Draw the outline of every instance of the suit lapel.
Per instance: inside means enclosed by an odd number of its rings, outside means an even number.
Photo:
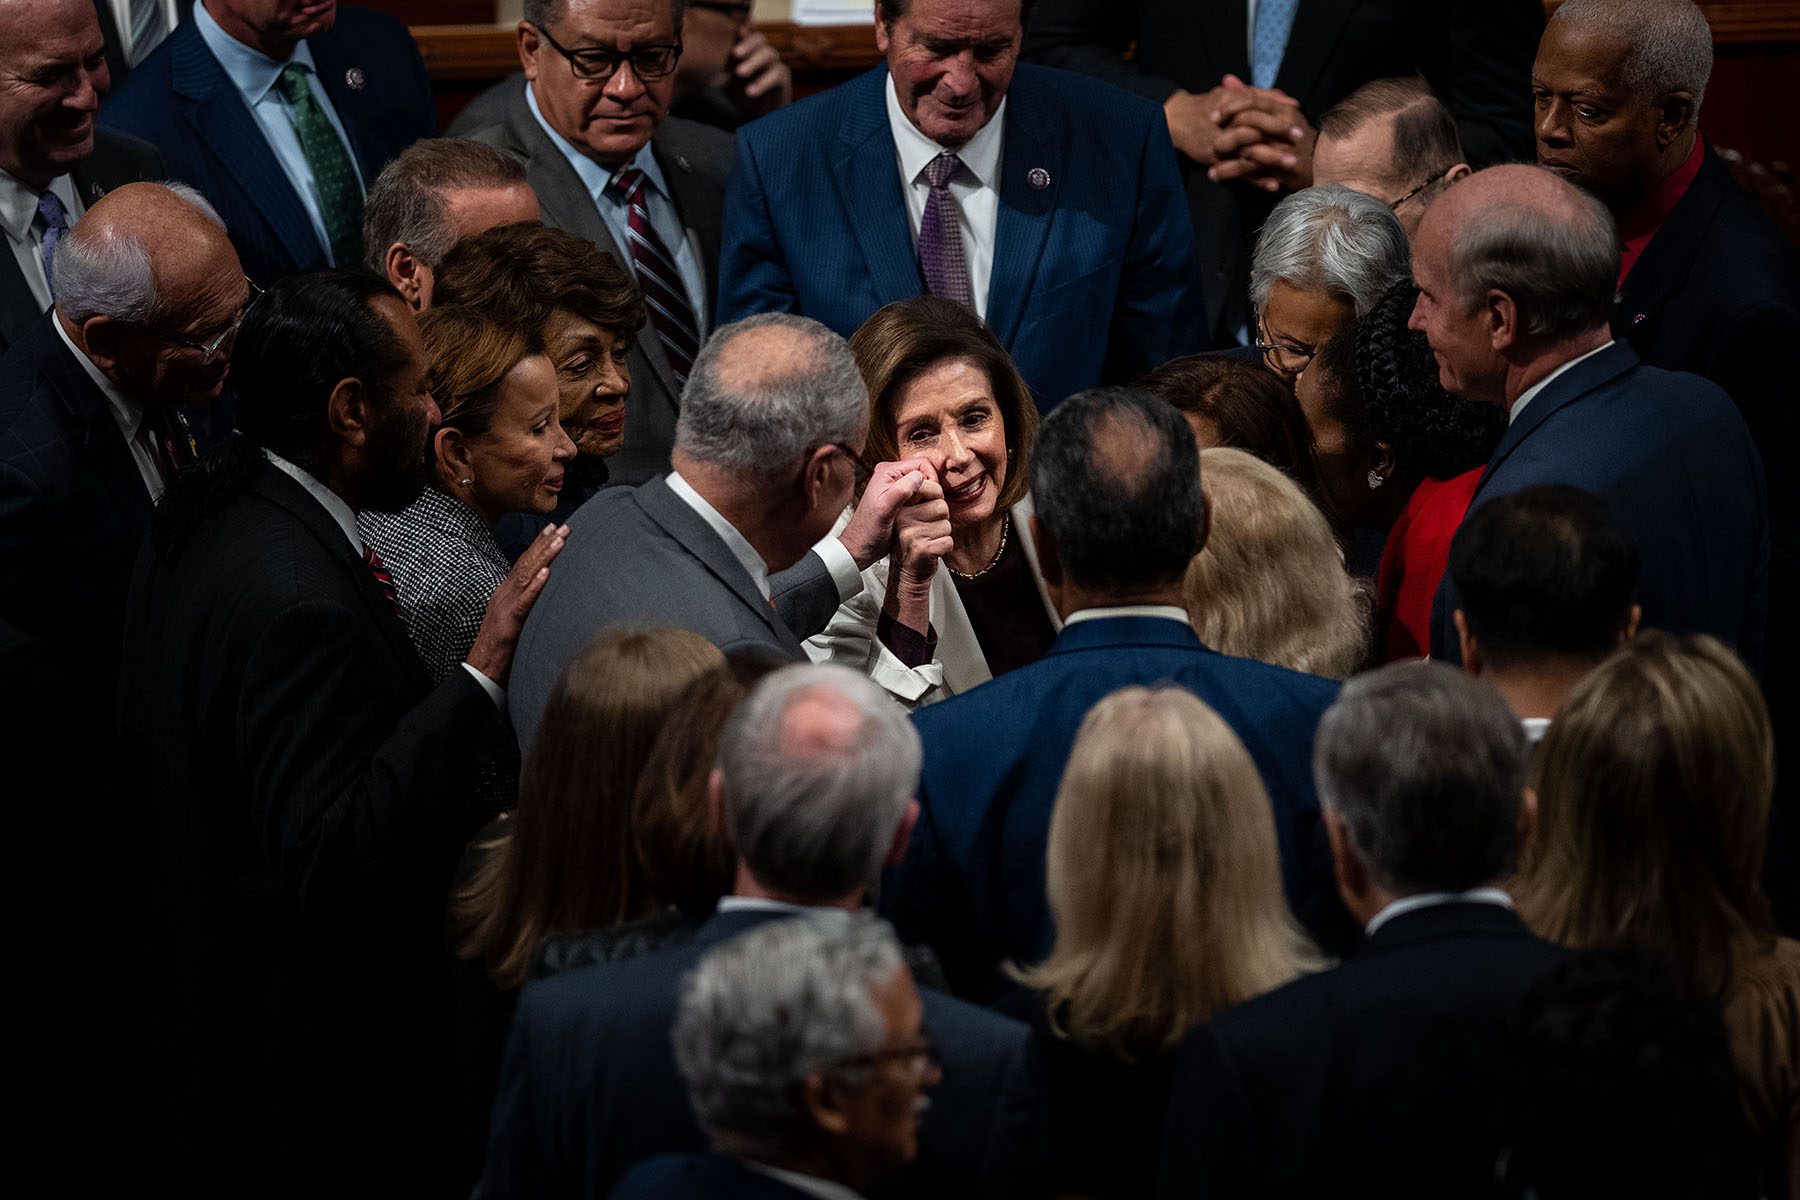
[[[75,423],[83,429],[82,447],[95,477],[102,482],[132,537],[140,538],[147,532],[152,503],[135,461],[103,395],[49,324],[55,316],[48,316],[36,334],[38,340],[35,354],[42,376],[54,388]]]
[[[11,342],[23,339],[33,322],[43,316],[43,310],[37,304],[22,271],[13,255],[8,252],[0,254],[0,349],[7,347]]]
[[[1619,340],[1607,349],[1567,371],[1532,399],[1517,419],[1511,423],[1493,453],[1471,500],[1470,511],[1496,473],[1514,451],[1554,414],[1592,390],[1615,379],[1636,366],[1639,360],[1628,343]]]
[[[722,193],[699,177],[686,155],[668,147],[666,122],[652,142],[654,154],[662,171],[684,231],[701,231],[721,229],[723,221]],[[709,291],[704,305],[710,313],[716,299],[711,290],[719,269],[717,239],[701,236],[690,239],[698,244],[703,279]]]
[[[255,208],[295,265],[322,260],[325,249],[318,244],[310,218],[257,124],[225,72],[202,41],[191,21],[169,36],[173,90],[191,102],[187,116],[201,139],[210,147],[222,168],[250,198]]]
[[[839,131],[833,156],[834,180],[867,269],[866,278],[874,292],[877,306],[922,293],[923,287],[897,163],[897,153],[888,124],[885,104],[886,70],[875,71],[846,86],[859,89]]]
[[[771,603],[762,596],[740,562],[701,516],[669,488],[664,478],[658,477],[634,490],[634,498],[644,513],[704,565],[707,570],[758,617],[780,644],[797,652],[800,648],[797,639],[779,618]]]
[[[988,291],[987,324],[1002,344],[1010,347],[1022,321],[1053,219],[1065,174],[1055,124],[1056,105],[1034,103],[1036,88],[1027,69],[1020,70],[1011,89],[1005,120],[993,262]],[[1036,171],[1048,172],[1048,187],[1034,188],[1030,181]]]
[[[1341,31],[1362,0],[1300,0],[1290,35],[1276,78],[1276,86],[1297,100],[1303,109],[1311,110],[1315,102],[1314,91],[1318,81],[1326,77],[1325,67],[1338,46]],[[1241,16],[1247,9],[1242,4],[1234,6]]]
[[[373,160],[360,135],[369,123],[358,116],[367,92],[350,88],[347,83],[347,72],[364,70],[354,57],[355,47],[345,47],[353,55],[341,60],[333,53],[339,44],[336,39],[325,37],[309,39],[319,80],[340,120],[356,163],[365,193],[371,187],[382,163]]]
[[[1724,199],[1729,175],[1708,146],[1700,169],[1687,190],[1646,247],[1623,285],[1613,324],[1616,336],[1630,337],[1655,320],[1660,310],[1685,289],[1694,261],[1695,250],[1704,237]]]

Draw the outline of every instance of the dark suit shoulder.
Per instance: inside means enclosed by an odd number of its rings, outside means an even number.
[[[641,1162],[622,1175],[611,1193],[613,1200],[805,1200],[807,1194],[773,1177],[749,1169],[726,1157],[714,1153],[657,1156]]]
[[[417,55],[417,46],[406,24],[390,13],[374,9],[339,5],[334,23],[330,31],[307,38],[309,44],[316,50],[322,46],[330,50],[349,50],[376,60],[378,55],[368,53],[371,39],[383,39],[397,46],[403,44],[408,51]]]
[[[517,71],[487,88],[475,97],[457,116],[446,129],[446,136],[474,140],[484,140],[476,134],[505,121],[512,103],[520,94],[525,85],[523,71]]]
[[[1163,120],[1161,107],[1146,98],[1088,74],[1029,62],[1019,62],[1007,94],[1025,106],[1051,106],[1060,111],[1079,116],[1076,124],[1091,126],[1097,120],[1108,123],[1127,122],[1135,126],[1148,126]]]
[[[688,167],[712,178],[722,185],[730,169],[735,149],[735,135],[706,124],[669,115],[660,123],[653,140],[658,158],[666,162],[674,159],[679,167],[684,160]]]
[[[165,163],[161,152],[153,143],[132,135],[98,126],[95,131],[95,149],[76,174],[91,174],[107,191],[126,182],[157,179],[165,172]]]

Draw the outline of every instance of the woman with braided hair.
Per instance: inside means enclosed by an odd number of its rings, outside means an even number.
[[[1495,406],[1451,396],[1440,387],[1436,362],[1424,336],[1406,327],[1418,293],[1409,280],[1391,287],[1367,313],[1321,348],[1296,381],[1296,393],[1313,434],[1321,491],[1341,537],[1349,544],[1361,533],[1386,534],[1375,577],[1378,592],[1375,649],[1380,662],[1423,656],[1429,647],[1431,606],[1448,559],[1450,541],[1467,508],[1483,468],[1506,427],[1506,415]]]

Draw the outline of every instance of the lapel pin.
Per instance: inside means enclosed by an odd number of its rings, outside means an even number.
[[[675,156],[675,163],[684,171],[691,171],[692,169],[689,160],[684,156],[679,154]]]
[[[1642,324],[1647,318],[1647,314],[1643,313],[1634,314],[1631,323],[1633,327]]]
[[[1046,190],[1050,185],[1052,180],[1048,171],[1040,167],[1034,167],[1027,173],[1027,181],[1030,187],[1036,190]]]
[[[88,203],[91,205],[97,202],[105,195],[106,190],[100,183],[95,183],[90,186]]]
[[[345,82],[353,90],[359,91],[364,89],[366,85],[366,77],[364,71],[359,67],[350,67],[345,74]]]

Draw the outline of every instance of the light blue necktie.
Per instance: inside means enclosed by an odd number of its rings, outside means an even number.
[[[1282,61],[1300,0],[1257,0],[1252,48],[1252,85],[1259,88],[1273,87]]]
[[[60,242],[69,230],[66,211],[60,200],[53,192],[47,190],[40,195],[35,214],[44,224],[41,255],[46,285],[52,286],[54,258]]]

